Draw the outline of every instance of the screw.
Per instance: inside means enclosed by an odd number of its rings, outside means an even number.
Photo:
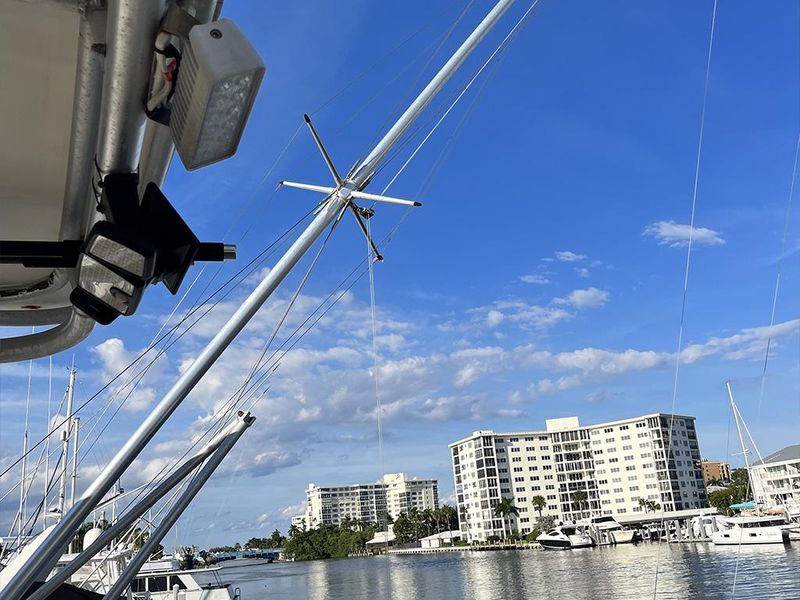
[[[210,32],[211,37],[215,39],[219,39],[222,37],[222,33],[220,30],[216,29],[211,29]]]

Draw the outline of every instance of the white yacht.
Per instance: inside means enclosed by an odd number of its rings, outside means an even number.
[[[581,520],[578,524],[582,526],[588,527],[590,531],[594,530],[598,532],[600,539],[595,540],[598,544],[605,543],[615,544],[632,543],[636,531],[625,529],[610,515],[603,515]]]
[[[786,523],[784,518],[771,516],[739,516],[737,517],[716,517],[716,523],[719,530],[712,533],[711,539],[715,545],[774,544],[781,544],[789,541],[789,532],[785,527]]]
[[[588,535],[574,526],[564,525],[560,525],[538,536],[536,540],[544,549],[572,549],[590,547],[595,545],[594,540]]]
[[[240,594],[227,582],[221,577],[221,567],[215,566],[192,569],[181,569],[179,562],[173,557],[169,556],[157,561],[148,561],[132,581],[131,588],[134,598],[146,598],[154,600],[166,600],[173,599],[177,589],[180,600],[239,600]]]

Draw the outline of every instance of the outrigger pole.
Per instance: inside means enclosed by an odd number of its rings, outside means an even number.
[[[322,202],[313,220],[228,321],[208,344],[83,494],[49,533],[44,541],[0,592],[0,600],[17,600],[23,597],[34,582],[45,580],[75,533],[87,517],[208,370],[257,312],[315,241],[342,212],[350,207],[354,193],[363,191],[386,155],[511,5],[514,0],[500,0],[456,51],[362,162],[356,165]]]

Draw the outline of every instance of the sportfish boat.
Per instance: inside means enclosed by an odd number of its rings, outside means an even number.
[[[174,153],[188,172],[227,159],[236,152],[266,69],[256,50],[232,21],[220,17],[223,0],[41,0],[0,2],[0,21],[6,26],[0,44],[7,85],[0,96],[0,115],[13,115],[3,136],[5,168],[0,216],[0,364],[53,356],[84,341],[95,327],[133,316],[148,289],[161,283],[175,296],[193,264],[204,261],[219,262],[236,258],[236,247],[220,242],[201,242],[161,190]],[[108,461],[101,466],[81,494],[73,484],[68,503],[65,492],[69,439],[74,438],[73,464],[78,463],[77,436],[80,411],[135,365],[122,387],[135,384],[168,347],[170,336],[183,326],[178,338],[207,314],[187,323],[189,313],[162,336],[158,332],[146,349],[81,406],[73,408],[71,383],[66,414],[29,448],[26,417],[21,456],[4,464],[0,478],[19,466],[20,506],[11,529],[18,533],[0,552],[0,600],[45,600],[49,598],[146,598],[192,600],[229,600],[237,596],[215,569],[180,569],[171,564],[148,564],[167,534],[255,419],[245,406],[277,364],[254,363],[252,374],[230,398],[228,407],[182,455],[144,485],[121,513],[85,532],[79,552],[68,550],[111,494],[121,494],[119,482],[172,415],[318,240],[322,250],[339,221],[351,216],[372,251],[367,266],[383,259],[366,223],[377,211],[357,203],[419,207],[421,202],[365,192],[394,151],[424,111],[514,2],[498,0],[383,136],[347,171],[338,170],[307,115],[304,121],[333,180],[328,186],[282,181],[280,185],[321,193],[322,200],[278,239],[296,235],[280,258],[257,277],[259,282]],[[28,513],[28,498],[39,465],[28,472],[29,454],[45,450],[52,436],[63,441],[58,513],[47,510],[56,477],[46,478],[39,509]],[[451,109],[512,38],[533,8],[532,4],[451,104]],[[265,260],[262,253],[228,282],[239,285]],[[24,333],[5,338],[6,326]]]

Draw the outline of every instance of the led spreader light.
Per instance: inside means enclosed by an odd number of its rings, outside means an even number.
[[[259,55],[232,21],[223,19],[206,24],[196,25],[190,31],[181,62],[172,104],[170,128],[178,153],[186,169],[191,170],[225,159],[235,153],[266,69]]]

